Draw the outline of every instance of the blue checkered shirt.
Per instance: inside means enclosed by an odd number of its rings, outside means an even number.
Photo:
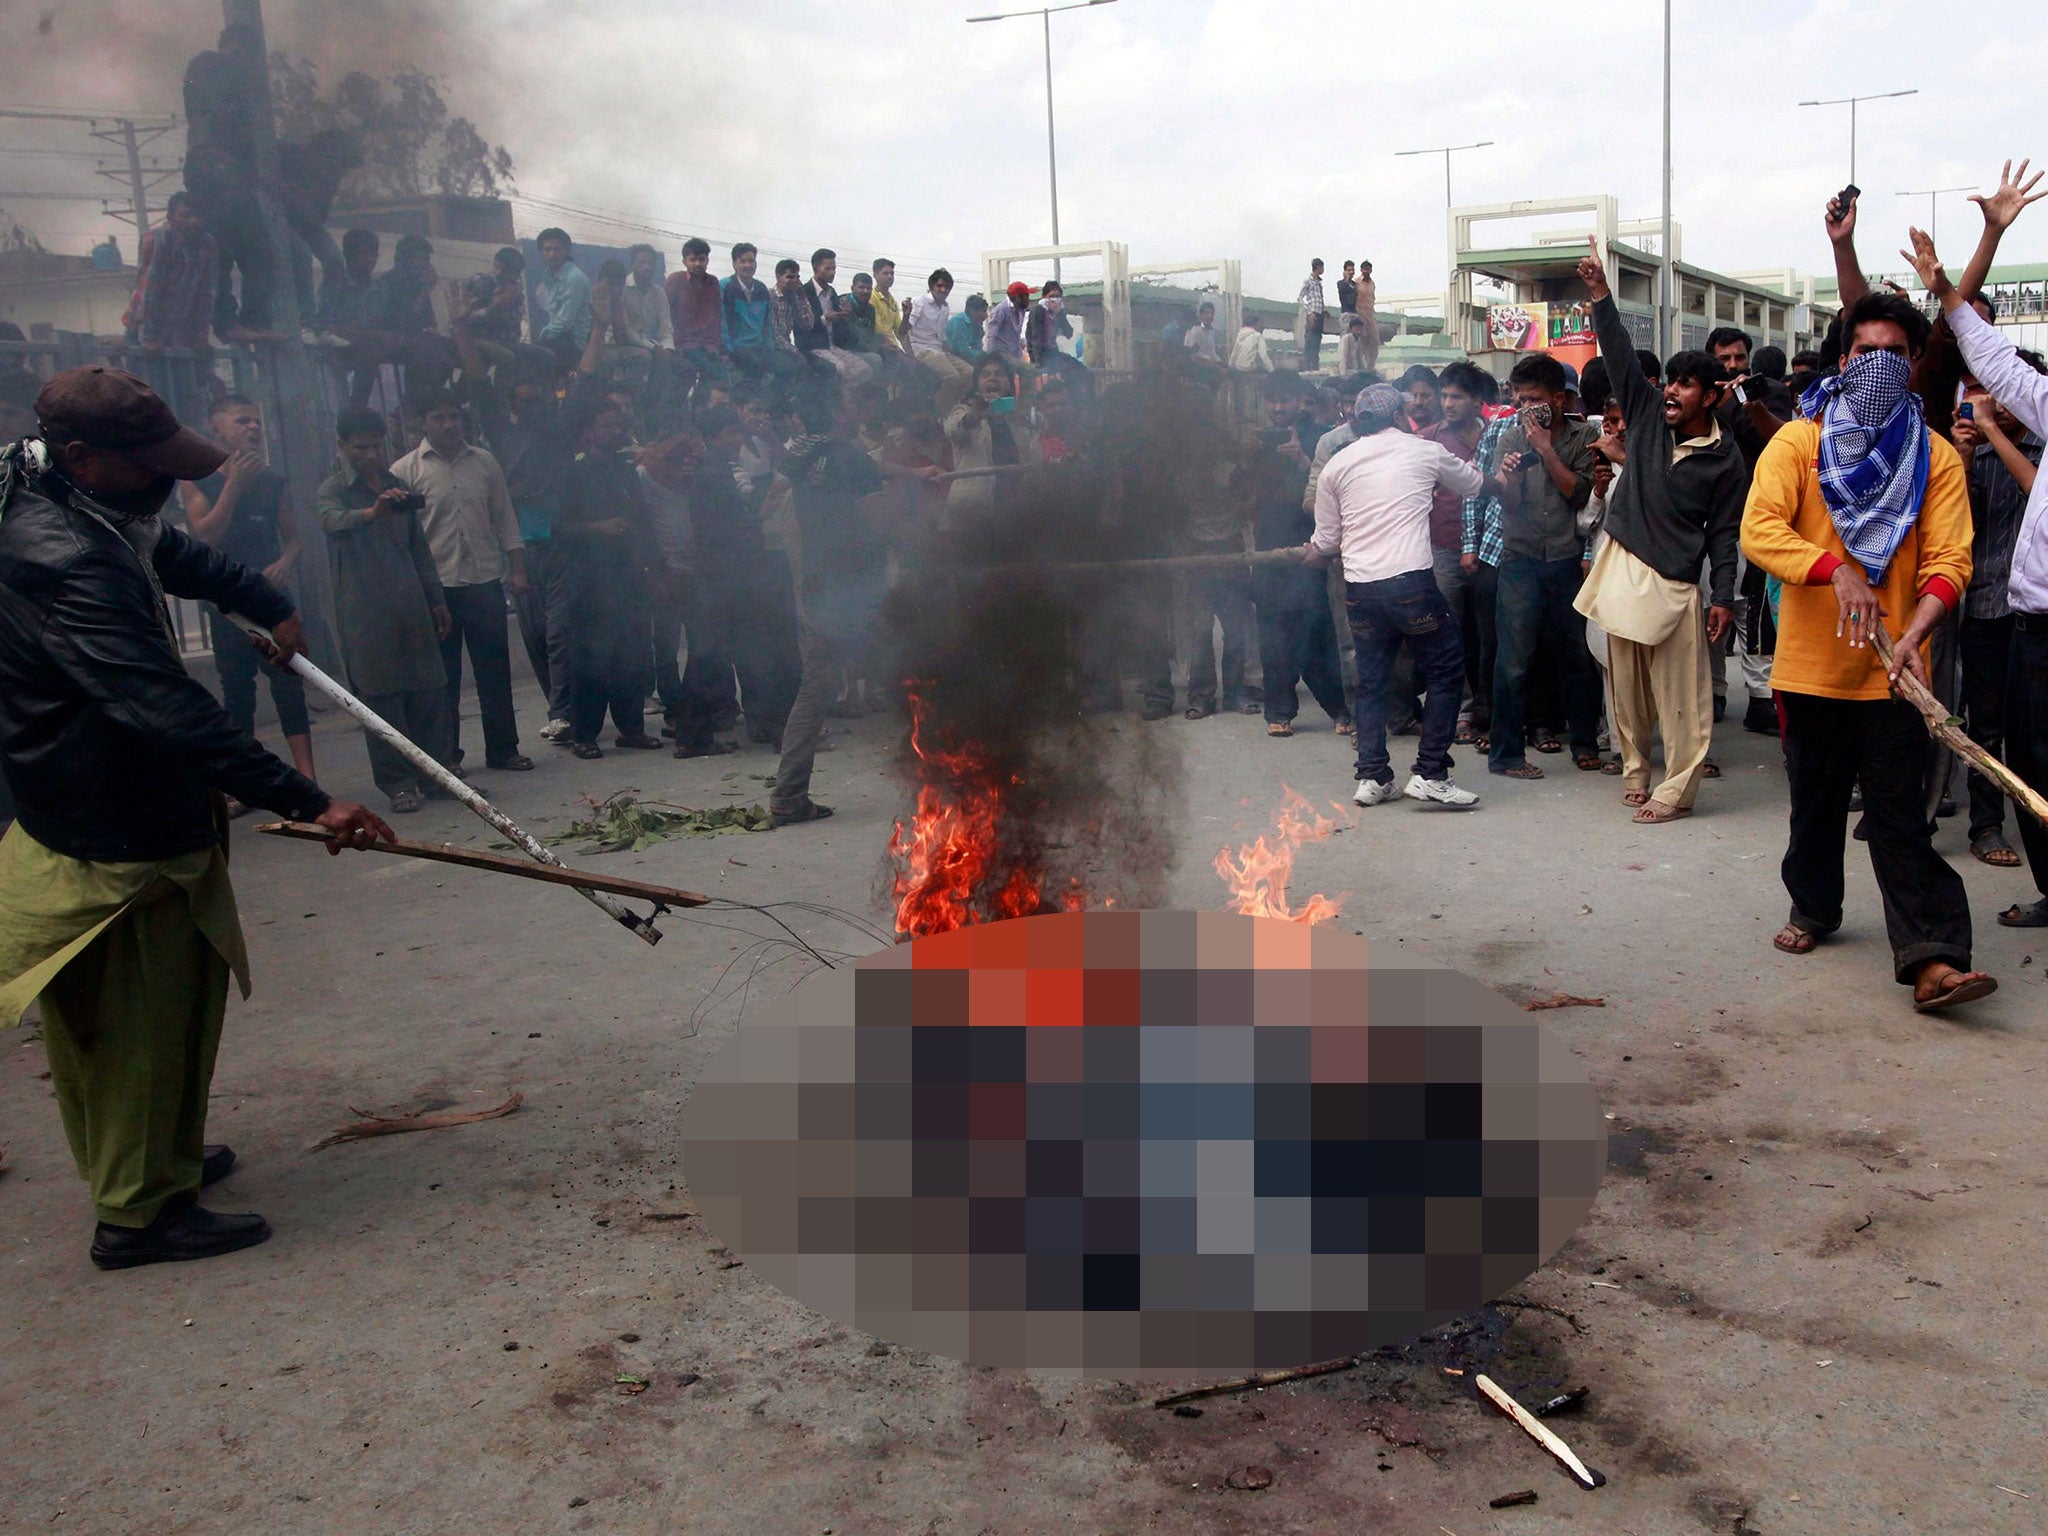
[[[1461,553],[1475,553],[1488,566],[1499,567],[1504,548],[1501,528],[1502,507],[1497,495],[1483,493],[1466,499],[1463,506]],[[1489,420],[1475,448],[1472,465],[1490,478],[1497,472],[1501,439],[1518,418],[1510,415]]]

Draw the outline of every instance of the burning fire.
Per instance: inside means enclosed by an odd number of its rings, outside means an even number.
[[[1326,921],[1340,915],[1343,897],[1331,898],[1319,893],[1306,897],[1298,907],[1290,905],[1287,890],[1296,853],[1303,844],[1324,841],[1339,827],[1339,820],[1318,813],[1300,793],[1285,785],[1272,837],[1262,836],[1234,851],[1227,847],[1217,851],[1212,866],[1230,889],[1229,911],[1244,915],[1287,919],[1311,924]]]
[[[898,868],[893,883],[897,931],[915,937],[1055,909],[1082,910],[1088,899],[1077,880],[1055,898],[1047,898],[1044,865],[1005,836],[1005,819],[1022,781],[993,767],[987,755],[971,743],[947,749],[926,741],[928,684],[906,683],[911,711],[911,742],[921,781],[911,822],[896,821],[888,849]]]

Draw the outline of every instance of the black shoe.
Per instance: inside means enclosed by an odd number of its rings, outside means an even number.
[[[207,1187],[217,1183],[232,1172],[237,1162],[236,1154],[232,1148],[223,1144],[213,1144],[203,1147],[201,1186]]]
[[[1752,732],[1774,736],[1780,735],[1780,727],[1775,707],[1771,700],[1751,698],[1747,707],[1743,721],[1744,728]]]
[[[1724,720],[1726,712],[1726,700],[1724,696],[1716,696],[1713,702],[1712,713],[1712,719],[1714,723],[1720,723]]]
[[[530,771],[536,766],[529,757],[516,754],[505,758],[487,761],[486,767],[495,771]]]
[[[1952,797],[1944,796],[1937,801],[1936,818],[1947,819],[1955,817],[1958,813],[1957,803]]]
[[[122,1269],[155,1263],[198,1260],[236,1251],[265,1242],[272,1234],[267,1220],[256,1214],[221,1214],[204,1209],[188,1196],[169,1201],[153,1221],[141,1229],[98,1223],[90,1251],[92,1262],[102,1270]]]

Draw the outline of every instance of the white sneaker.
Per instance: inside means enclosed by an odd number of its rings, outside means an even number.
[[[570,728],[570,722],[562,719],[550,719],[538,734],[544,741],[559,742],[567,738]]]
[[[1397,792],[1392,781],[1383,782],[1372,779],[1360,780],[1354,796],[1354,803],[1362,807],[1371,807],[1396,798]]]
[[[1474,793],[1458,786],[1450,778],[1426,779],[1417,773],[1410,779],[1402,792],[1407,798],[1451,809],[1464,810],[1476,807],[1480,798]],[[1388,797],[1393,792],[1390,785],[1385,787]]]

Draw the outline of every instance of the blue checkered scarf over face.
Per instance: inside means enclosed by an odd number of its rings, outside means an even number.
[[[1845,547],[1875,585],[1881,582],[1893,555],[1916,519],[1927,487],[1930,457],[1922,404],[1907,388],[1911,364],[1895,353],[1871,351],[1846,362],[1840,374],[1816,380],[1800,400],[1802,416],[1820,419],[1819,478],[1825,503]]]

